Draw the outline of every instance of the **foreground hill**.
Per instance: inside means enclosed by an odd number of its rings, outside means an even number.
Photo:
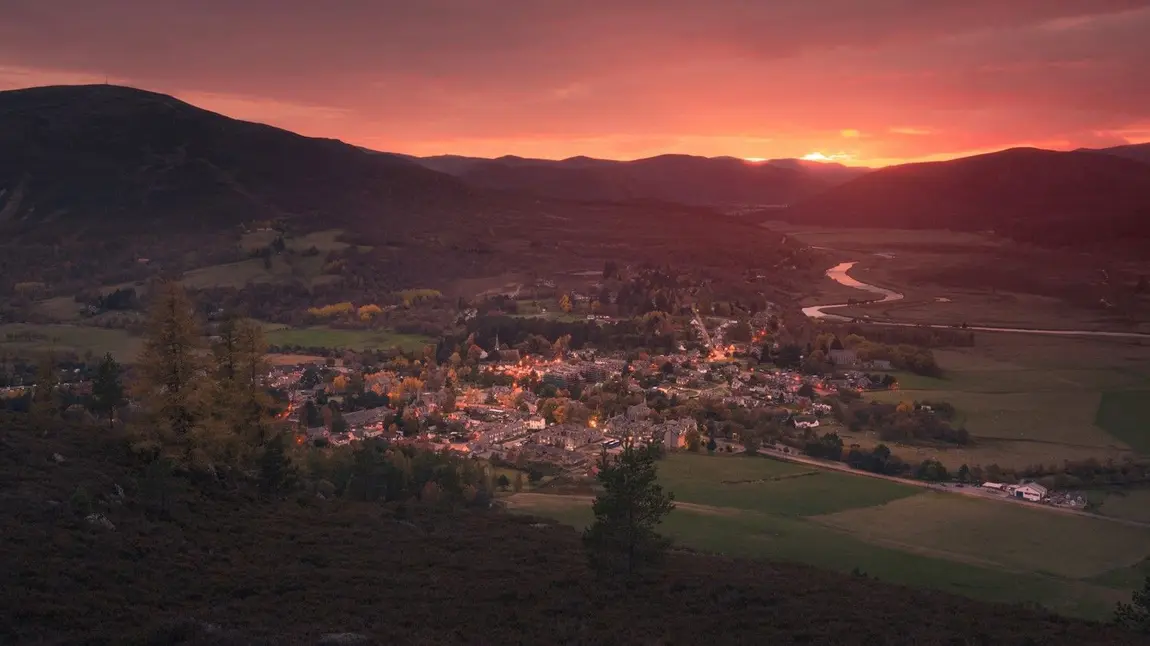
[[[243,482],[192,485],[181,476],[170,481],[171,519],[146,519],[138,504],[145,483],[121,441],[94,428],[57,428],[45,435],[14,416],[0,418],[0,511],[6,548],[0,571],[6,584],[0,594],[0,642],[16,644],[309,644],[326,633],[361,632],[379,644],[598,644],[602,643],[715,644],[1135,644],[1135,637],[1110,627],[930,592],[910,590],[869,579],[800,567],[675,552],[659,576],[624,590],[595,580],[584,564],[577,536],[570,528],[497,512],[444,512],[413,505],[403,508],[302,496],[278,503],[260,501]],[[78,487],[89,493],[96,508],[114,524],[114,530],[90,526],[72,508]],[[203,636],[205,622],[221,627],[213,635]],[[125,490],[122,503],[114,494],[117,484]]]
[[[551,198],[608,201],[633,200],[653,200],[685,204],[726,207],[742,205],[776,205],[787,204],[863,173],[868,169],[854,169],[835,164],[805,163],[801,160],[774,160],[756,163],[730,157],[711,158],[683,155],[663,155],[634,161],[618,161],[576,157],[559,161],[528,159],[511,156],[489,159],[449,156],[411,158],[429,168],[452,174],[474,187],[521,192]]]
[[[1150,165],[1112,155],[1089,152],[1060,152],[1021,148],[943,162],[912,164],[890,167],[876,171],[808,199],[771,216],[795,222],[860,227],[905,228],[935,228],[969,231],[991,230],[1014,238],[1059,245],[1126,243],[1134,246],[1150,238]]]

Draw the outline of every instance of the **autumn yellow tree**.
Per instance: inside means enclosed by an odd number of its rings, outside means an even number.
[[[570,313],[573,308],[571,299],[569,295],[563,294],[559,302],[559,306],[562,311],[566,313]]]
[[[153,291],[153,302],[148,315],[145,342],[136,367],[137,378],[133,386],[133,394],[147,414],[151,438],[162,443],[181,439],[194,429],[201,416],[206,396],[202,330],[194,315],[193,306],[183,288],[175,282],[162,282]]]

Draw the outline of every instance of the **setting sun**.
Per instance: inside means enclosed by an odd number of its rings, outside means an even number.
[[[846,162],[851,160],[852,156],[846,153],[835,153],[828,156],[820,152],[813,152],[801,157],[802,160],[820,162]]]

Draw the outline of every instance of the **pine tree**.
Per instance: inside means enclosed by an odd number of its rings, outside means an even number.
[[[109,423],[109,428],[113,427],[117,410],[126,404],[125,390],[122,381],[122,368],[110,353],[104,355],[99,365],[93,383],[91,408],[93,412],[105,416]]]
[[[41,421],[55,419],[60,416],[60,408],[59,377],[57,372],[55,359],[53,355],[49,355],[39,364],[34,388],[30,405],[30,411],[34,417]]]
[[[295,479],[295,471],[290,459],[286,454],[285,440],[282,434],[276,434],[268,442],[260,459],[260,486],[263,491],[270,494],[285,490],[293,484]]]
[[[154,293],[154,301],[149,313],[144,348],[137,364],[138,380],[134,387],[144,409],[150,413],[159,432],[181,438],[185,436],[198,424],[205,393],[203,374],[204,362],[199,352],[202,347],[201,329],[194,317],[194,309],[182,287],[176,283],[166,282],[158,285]]]
[[[619,456],[612,458],[605,451],[599,460],[597,477],[604,490],[593,502],[595,521],[583,534],[583,542],[593,567],[604,574],[622,573],[630,577],[645,566],[657,563],[670,544],[669,540],[657,533],[655,529],[667,514],[674,509],[673,494],[665,493],[657,481],[657,471],[655,463],[657,445],[639,446],[628,440]]]

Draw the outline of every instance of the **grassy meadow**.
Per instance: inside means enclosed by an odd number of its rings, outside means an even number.
[[[338,349],[364,350],[369,349],[384,349],[398,346],[406,351],[419,350],[431,342],[430,338],[419,335],[402,334],[386,330],[348,330],[319,326],[306,328],[284,328],[274,329],[267,332],[267,340],[270,345],[312,347]]]
[[[764,458],[675,454],[659,463],[660,483],[675,495],[678,506],[661,528],[682,546],[739,556],[799,562],[840,571],[860,570],[879,579],[917,587],[929,587],[996,602],[1036,602],[1063,614],[1106,619],[1117,601],[1128,600],[1141,560],[1150,557],[1150,530],[1120,525],[1105,520],[1071,516],[1001,502],[965,498],[886,481],[818,470]],[[553,518],[581,529],[592,519],[589,497],[518,493],[507,499],[513,510]]]
[[[142,349],[142,339],[131,335],[125,330],[61,324],[2,324],[0,328],[0,351],[16,354],[38,355],[51,352],[73,352],[79,355],[89,351],[96,355],[111,353],[120,361],[133,361]],[[24,340],[21,335],[34,334],[32,340]]]

